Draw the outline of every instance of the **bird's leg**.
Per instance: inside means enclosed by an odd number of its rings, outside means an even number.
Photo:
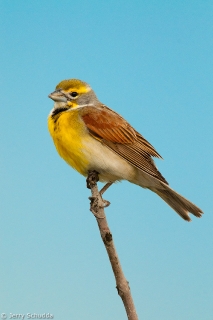
[[[112,183],[108,183],[102,188],[100,192],[98,191],[97,187],[97,183],[99,180],[99,174],[98,172],[94,170],[90,170],[89,172],[88,170],[88,176],[86,180],[87,185],[87,189],[88,188],[93,190],[95,187],[97,191],[94,193],[96,193],[95,197],[93,191],[92,192],[93,196],[88,199],[92,202],[90,203],[91,207],[91,211],[92,211],[94,215],[95,213],[96,212],[98,207],[108,207],[110,204],[110,202],[106,200],[102,199],[102,195],[109,187]],[[99,193],[99,197],[98,195]]]
[[[102,196],[107,189],[111,186],[113,182],[110,182],[106,184],[105,185],[99,192],[99,193],[102,199]],[[110,205],[110,202],[106,200],[102,200],[104,201],[104,206],[107,207]]]
[[[91,189],[99,180],[99,173],[95,170],[89,170],[88,172],[88,176],[86,180],[88,190],[89,189]]]
[[[112,182],[110,182],[106,184],[105,185],[99,192],[101,196],[102,196],[107,189],[114,183]]]
[[[99,174],[97,171],[93,170],[89,170],[88,172],[88,176],[86,180],[87,188],[92,190],[92,195],[93,196],[89,197],[90,203],[90,211],[94,214],[96,218],[100,218],[101,219],[102,217],[98,215],[98,211],[100,206],[99,203],[100,202],[99,199],[98,194],[99,194],[97,186],[97,182],[99,181]]]

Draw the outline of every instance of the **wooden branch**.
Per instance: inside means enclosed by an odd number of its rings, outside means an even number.
[[[104,207],[110,206],[108,201],[102,199],[102,197],[98,190],[97,183],[98,179],[98,172],[94,171],[89,171],[87,181],[87,188],[91,189],[92,197],[88,198],[91,200],[90,206],[90,210],[94,215],[97,221],[101,236],[109,257],[110,262],[113,270],[116,282],[116,287],[119,294],[123,302],[129,320],[138,320],[138,318],[134,304],[131,294],[129,285],[124,275],[113,241],[112,235],[109,228],[104,211]]]

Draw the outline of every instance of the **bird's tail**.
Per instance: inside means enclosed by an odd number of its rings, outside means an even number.
[[[201,217],[203,213],[202,210],[185,198],[169,187],[170,186],[163,183],[160,183],[160,186],[156,188],[149,188],[156,193],[171,207],[185,220],[187,221],[191,221],[189,214],[190,213],[197,217]]]

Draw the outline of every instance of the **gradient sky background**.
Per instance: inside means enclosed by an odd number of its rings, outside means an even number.
[[[1,70],[1,115],[0,119],[1,145],[0,257],[0,313],[52,313],[57,320],[84,319],[91,320],[126,319],[124,308],[115,288],[114,277],[94,218],[89,210],[89,191],[85,186],[85,179],[72,169],[58,156],[47,130],[46,119],[54,104],[47,96],[62,79],[78,78],[88,82],[96,92],[100,100],[121,114],[152,143],[165,160],[155,162],[172,187],[202,208],[205,213],[202,219],[193,218],[192,224],[185,222],[155,194],[125,182],[113,186],[104,196],[112,205],[105,210],[126,277],[130,283],[138,314],[140,319],[175,320],[211,320],[213,316],[213,162],[213,107],[213,2],[208,0],[164,1],[151,0],[113,1],[55,1],[19,1],[0,1],[1,19],[1,48],[0,52]]]

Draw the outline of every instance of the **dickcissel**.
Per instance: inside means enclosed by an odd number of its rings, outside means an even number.
[[[149,142],[139,133],[124,119],[120,115],[103,104],[99,101],[95,93],[87,83],[76,79],[68,79],[60,82],[49,96],[55,102],[54,107],[50,113],[48,119],[48,127],[56,148],[60,156],[71,166],[84,176],[87,176],[89,170],[96,170],[99,174],[99,180],[108,184],[122,180],[126,180],[142,187],[147,188],[156,193],[184,219],[190,221],[189,213],[201,218],[202,210],[179,194],[172,189],[156,167],[152,157],[162,158],[159,154]]]

